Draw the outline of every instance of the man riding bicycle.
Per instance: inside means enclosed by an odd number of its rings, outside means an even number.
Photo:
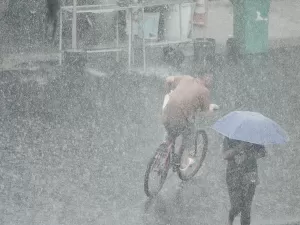
[[[195,131],[195,118],[198,111],[207,112],[212,112],[220,107],[214,104],[210,104],[210,99],[211,77],[207,76],[200,78],[195,78],[188,75],[182,76],[170,76],[166,78],[166,94],[162,115],[162,121],[167,133],[166,142],[174,142],[178,136],[182,135],[182,147],[185,148],[191,149],[194,143]],[[193,164],[194,160],[189,158],[188,166]],[[176,164],[181,164],[177,160]]]

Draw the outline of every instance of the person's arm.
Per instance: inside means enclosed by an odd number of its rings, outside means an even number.
[[[207,92],[203,93],[202,97],[202,101],[201,110],[204,112],[212,112],[212,110],[210,108],[210,91],[205,91]]]
[[[265,157],[267,152],[266,151],[264,146],[260,146],[258,145],[253,148],[255,149],[250,149],[250,150],[255,158],[258,159]]]
[[[214,104],[211,104],[210,101],[210,91],[208,90],[204,92],[199,96],[199,106],[198,104],[197,109],[198,113],[207,116],[211,116],[214,114],[212,113],[214,110]]]
[[[241,151],[237,148],[231,148],[226,151],[223,151],[223,159],[226,160],[230,160],[234,159],[235,156],[242,153],[242,151]]]
[[[235,156],[242,153],[242,151],[238,148],[233,148],[232,144],[228,143],[231,141],[227,138],[228,137],[224,138],[223,145],[222,153],[224,161],[225,160],[230,160],[234,159]]]

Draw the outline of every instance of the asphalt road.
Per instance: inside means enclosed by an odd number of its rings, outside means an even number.
[[[143,178],[147,162],[162,139],[164,130],[159,121],[163,97],[163,78],[136,74],[117,73],[102,77],[64,73],[59,67],[34,71],[7,71],[1,73],[1,81],[0,172],[0,225],[90,225],[107,224],[156,225],[225,224],[229,203],[225,181],[225,162],[221,159],[220,146],[223,138],[208,129],[209,139],[209,151],[204,166],[194,179],[184,184],[171,172],[161,194],[154,200],[148,201],[143,191]],[[199,121],[200,126],[206,126],[227,112],[239,108],[259,111],[280,123],[290,136],[290,143],[285,146],[268,148],[268,157],[259,161],[259,170],[261,181],[256,193],[253,206],[253,224],[274,224],[299,219],[300,211],[300,185],[299,120],[300,48],[272,50],[269,58],[258,59],[254,61],[249,59],[240,64],[225,63],[223,58],[219,57],[215,69],[215,82],[213,90],[214,101],[222,107],[219,113],[204,124]]]

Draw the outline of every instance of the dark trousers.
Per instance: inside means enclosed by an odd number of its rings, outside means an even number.
[[[245,184],[239,185],[227,183],[231,206],[229,213],[229,224],[231,225],[233,222],[235,217],[240,213],[241,213],[241,225],[250,225],[251,219],[251,207],[254,195],[255,194],[256,184]]]
[[[196,132],[196,130],[195,123],[187,120],[183,123],[173,124],[166,122],[164,124],[167,134],[166,132],[165,139],[167,141],[175,141],[178,136],[181,135],[182,135],[182,141],[181,146],[185,149],[191,149],[194,147],[194,143]]]

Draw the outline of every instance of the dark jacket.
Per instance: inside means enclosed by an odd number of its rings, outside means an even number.
[[[261,145],[254,144],[230,139],[225,136],[223,144],[223,152],[224,158],[228,161],[227,165],[226,174],[227,185],[241,185],[244,180],[245,176],[250,173],[254,173],[257,174],[257,159],[265,156],[265,147]]]

